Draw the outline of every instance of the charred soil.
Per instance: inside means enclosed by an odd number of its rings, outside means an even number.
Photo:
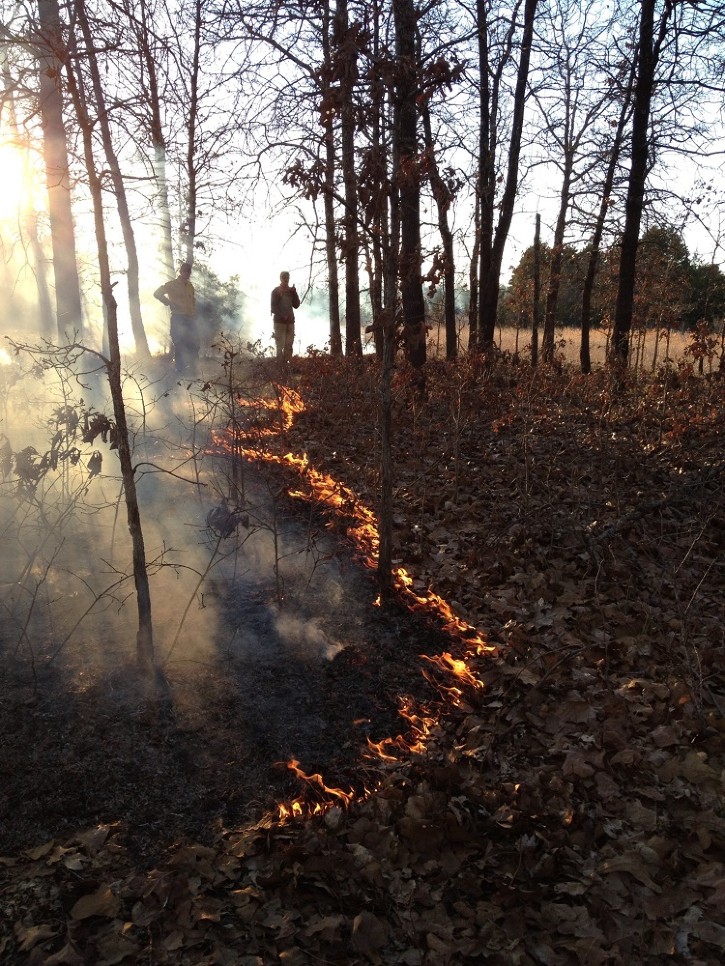
[[[425,399],[402,368],[395,377],[395,555],[413,582],[389,607],[375,607],[375,586],[344,537],[352,510],[325,517],[352,576],[350,592],[334,612],[304,614],[336,648],[326,661],[283,660],[270,636],[269,658],[253,664],[237,652],[209,667],[169,672],[176,705],[172,722],[159,717],[133,673],[93,673],[74,689],[38,674],[37,687],[6,669],[0,699],[5,834],[0,952],[11,963],[375,964],[601,964],[720,963],[725,945],[725,821],[723,795],[725,689],[723,383],[682,370],[624,382],[560,371],[535,373],[500,362],[499,366],[430,364]],[[307,455],[309,463],[374,507],[379,480],[376,365],[321,357],[300,361],[292,380],[305,406],[272,449]],[[301,794],[308,806],[324,802],[323,814],[283,822],[275,805]],[[288,488],[315,500],[303,467],[281,466]],[[284,766],[290,759],[324,779],[327,793]],[[348,806],[336,793],[353,789],[357,797]],[[446,620],[432,593],[453,610]],[[236,627],[232,596],[225,619]]]

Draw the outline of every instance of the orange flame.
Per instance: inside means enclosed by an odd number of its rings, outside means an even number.
[[[230,447],[229,434],[213,432],[213,440],[220,448],[254,460],[283,465],[296,470],[305,483],[305,490],[290,490],[288,495],[301,499],[321,503],[348,518],[347,532],[364,563],[375,569],[379,548],[379,535],[375,513],[365,505],[352,489],[310,466],[306,453],[302,457],[289,453],[281,456],[257,447],[244,446],[245,434],[237,432]],[[448,602],[427,588],[424,597],[414,591],[414,580],[403,567],[394,570],[394,584],[412,612],[435,614],[442,620],[442,630],[462,645],[471,659],[497,652],[497,647],[488,645],[477,629],[456,615]],[[281,823],[323,814],[336,805],[347,808],[351,802],[372,793],[368,789],[361,795],[326,785],[320,774],[306,774],[294,758],[286,766],[319,797],[315,802],[301,797],[278,806],[278,819]],[[437,719],[415,711],[409,698],[401,701],[400,715],[409,722],[412,741],[400,735],[375,742],[368,739],[368,746],[379,761],[392,763],[400,760],[398,753],[406,755],[424,753]],[[463,686],[479,691],[485,685],[473,672],[466,660],[445,652],[435,657],[421,656],[441,672],[452,675],[461,686],[444,686],[425,670],[423,675],[456,706],[463,700]],[[301,397],[289,387],[276,386],[278,400],[262,400],[252,403],[265,410],[275,410],[282,414],[282,428],[256,428],[256,439],[267,438],[291,427],[296,415],[305,409]]]
[[[290,770],[311,789],[314,794],[321,798],[316,801],[309,801],[302,797],[278,805],[278,818],[280,822],[286,822],[296,818],[308,818],[323,814],[336,804],[346,809],[355,800],[369,794],[368,790],[362,795],[357,795],[352,788],[348,791],[327,785],[319,773],[307,774],[299,767],[300,763],[295,759],[291,759],[285,766]]]

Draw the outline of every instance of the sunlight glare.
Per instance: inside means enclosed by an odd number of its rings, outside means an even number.
[[[25,197],[27,193],[27,181],[25,173],[26,164],[22,149],[15,144],[12,139],[2,139],[0,143],[0,221],[4,222],[17,220],[23,209]]]

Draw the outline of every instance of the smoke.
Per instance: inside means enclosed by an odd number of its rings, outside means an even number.
[[[127,375],[125,389],[151,593],[157,659],[175,674],[194,674],[194,669],[232,659],[320,664],[331,660],[343,647],[337,626],[339,614],[354,621],[354,611],[344,593],[339,563],[326,535],[296,516],[277,480],[270,480],[264,467],[248,463],[234,467],[230,455],[211,451],[211,432],[227,424],[222,401],[201,389],[202,379],[188,387],[158,362]],[[102,374],[87,375],[55,368],[39,371],[36,360],[23,354],[0,368],[0,396],[3,406],[0,427],[0,537],[3,547],[0,568],[0,652],[22,671],[50,664],[77,684],[84,670],[115,668],[134,661],[137,620],[131,544],[113,435],[84,440],[89,411],[113,416]],[[209,526],[223,506],[233,519],[232,527]]]

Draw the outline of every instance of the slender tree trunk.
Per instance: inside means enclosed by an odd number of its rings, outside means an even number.
[[[139,20],[130,20],[137,38],[140,56],[144,67],[148,94],[147,104],[155,188],[154,209],[157,214],[159,237],[158,244],[162,270],[161,274],[167,278],[174,277],[174,254],[172,222],[169,201],[169,191],[167,171],[167,156],[158,79],[157,57],[154,45],[147,0],[139,0]]]
[[[396,326],[394,310],[387,309],[381,316],[383,349],[380,398],[381,456],[381,490],[379,524],[379,550],[377,574],[381,600],[389,599],[393,590],[393,469],[392,444],[393,431],[392,410],[392,381],[395,358]]]
[[[649,165],[649,127],[656,68],[660,49],[674,5],[674,0],[666,0],[659,26],[659,35],[655,37],[655,16],[656,0],[641,0],[641,8],[637,55],[638,67],[634,91],[631,157],[619,267],[619,283],[615,308],[610,360],[618,367],[626,367],[629,354],[636,276],[636,261],[644,199],[645,186]]]
[[[188,139],[186,165],[187,189],[186,198],[186,213],[183,227],[184,237],[185,257],[188,264],[193,265],[196,239],[197,186],[196,146],[198,114],[201,35],[203,16],[202,0],[194,0],[194,40],[191,69],[189,79],[190,94],[187,121],[187,135]]]
[[[616,131],[613,139],[602,190],[599,208],[589,248],[589,254],[582,295],[580,360],[582,372],[586,374],[591,373],[590,330],[591,326],[591,312],[594,284],[597,272],[601,243],[616,172],[619,162],[624,133],[629,113],[636,69],[636,58],[633,58],[627,85],[625,89]]]
[[[453,236],[449,223],[448,214],[452,200],[450,190],[441,176],[438,168],[431,124],[430,111],[426,101],[421,108],[429,177],[437,211],[438,228],[440,233],[443,253],[444,309],[446,341],[446,358],[451,361],[458,356],[458,344],[456,324],[455,289],[455,262]]]
[[[32,271],[35,279],[38,302],[39,331],[43,337],[50,341],[54,339],[57,332],[57,325],[54,315],[48,283],[47,260],[38,232],[38,214],[34,207],[28,206],[24,213],[24,226],[28,240],[32,257]],[[2,75],[10,126],[18,145],[24,143],[18,125],[13,93],[14,85],[7,63],[3,62]],[[26,172],[29,171],[28,164],[29,148],[24,148],[24,164]],[[4,61],[5,53],[1,55]]]
[[[55,285],[57,327],[58,337],[62,340],[67,333],[83,334],[80,286],[77,267],[75,237],[72,210],[66,133],[63,116],[63,103],[61,89],[61,67],[66,54],[62,37],[58,0],[38,0],[38,28],[35,37],[39,76],[39,106],[41,119]]]
[[[341,148],[341,163],[345,197],[344,234],[342,256],[345,266],[345,300],[346,340],[345,351],[347,356],[358,356],[362,355],[359,278],[360,264],[360,250],[358,230],[358,193],[355,163],[355,113],[354,94],[357,81],[357,43],[354,33],[355,28],[349,25],[347,0],[337,0],[333,38],[340,82]]]
[[[478,315],[479,281],[478,275],[480,259],[481,231],[481,206],[477,188],[474,209],[474,238],[469,265],[469,296],[468,319],[469,334],[468,347],[469,351],[475,351],[477,344],[477,325]]]
[[[342,355],[342,347],[339,293],[339,281],[336,239],[335,202],[335,185],[337,162],[334,129],[334,93],[327,73],[323,73],[322,106],[321,114],[325,133],[325,191],[323,200],[325,221],[325,244],[328,280],[328,299],[330,335],[330,351],[332,356],[338,357]],[[326,0],[323,7],[323,57],[325,66],[331,64],[331,22],[330,1]]]
[[[495,110],[491,110],[488,77],[490,68],[487,35],[487,0],[477,0],[479,47],[479,71],[481,79],[480,107],[481,113],[480,136],[481,171],[480,200],[482,204],[478,330],[475,342],[479,349],[487,351],[493,347],[500,289],[500,278],[503,255],[509,232],[518,188],[518,176],[527,88],[536,13],[538,0],[525,0],[517,77],[513,98],[513,105],[504,190],[499,203],[495,202],[497,175],[495,161],[497,134],[495,129],[497,121]],[[495,208],[499,213],[495,231],[493,225]]]
[[[540,306],[541,274],[541,248],[540,239],[541,217],[537,212],[535,224],[534,253],[534,282],[532,316],[532,343],[531,350],[532,368],[536,368],[538,362],[539,340]]]
[[[328,282],[328,294],[330,349],[331,355],[337,357],[342,355],[341,321],[340,314],[338,261],[337,256],[334,204],[335,150],[333,139],[332,123],[329,124],[330,129],[326,137],[326,170],[325,175],[327,187],[324,199],[325,225],[325,240]]]
[[[93,38],[87,16],[84,0],[78,0],[75,8],[85,45],[85,56],[91,78],[97,110],[97,120],[114,191],[128,263],[127,282],[129,301],[129,313],[137,354],[142,358],[149,358],[149,349],[142,319],[139,285],[139,266],[136,244],[128,202],[125,183],[114,147]]]
[[[76,78],[70,64],[67,71],[68,85],[83,138],[85,163],[92,200],[102,298],[106,311],[110,357],[106,364],[117,432],[117,443],[128,523],[132,544],[133,570],[138,612],[137,657],[141,668],[155,676],[155,684],[167,686],[156,665],[154,652],[150,589],[146,564],[144,539],[142,530],[122,387],[120,350],[118,337],[117,308],[111,280],[107,240],[103,212],[102,187],[93,156],[92,126],[85,103],[81,77]]]
[[[574,160],[573,151],[567,146],[564,162],[564,170],[559,202],[559,208],[555,230],[551,257],[549,281],[546,300],[543,338],[542,343],[542,355],[544,362],[551,364],[554,359],[556,317],[561,281],[565,231],[569,204]]]
[[[408,359],[418,374],[418,384],[421,391],[424,387],[423,367],[426,361],[425,317],[421,275],[420,196],[420,179],[417,134],[417,65],[415,35],[417,23],[414,0],[392,0],[395,23],[397,59],[397,93],[398,120],[396,133],[399,149],[399,163],[395,174],[399,189],[401,235],[400,256],[401,293],[404,317],[404,333]]]
[[[374,319],[385,309],[390,309],[394,317],[397,295],[399,226],[397,196],[390,177],[390,165],[395,171],[397,164],[397,147],[393,143],[391,160],[390,127],[390,112],[394,97],[390,87],[391,81],[375,77],[371,83],[370,94],[372,121],[372,157],[371,164],[374,198],[372,209],[372,236],[371,243],[374,281],[370,288]],[[381,40],[380,36],[381,10],[377,0],[374,6],[375,20],[373,39],[373,50],[376,63],[381,54]],[[385,355],[384,333],[376,326],[374,333],[376,356],[382,360]],[[393,358],[395,354],[395,334],[393,330]]]

